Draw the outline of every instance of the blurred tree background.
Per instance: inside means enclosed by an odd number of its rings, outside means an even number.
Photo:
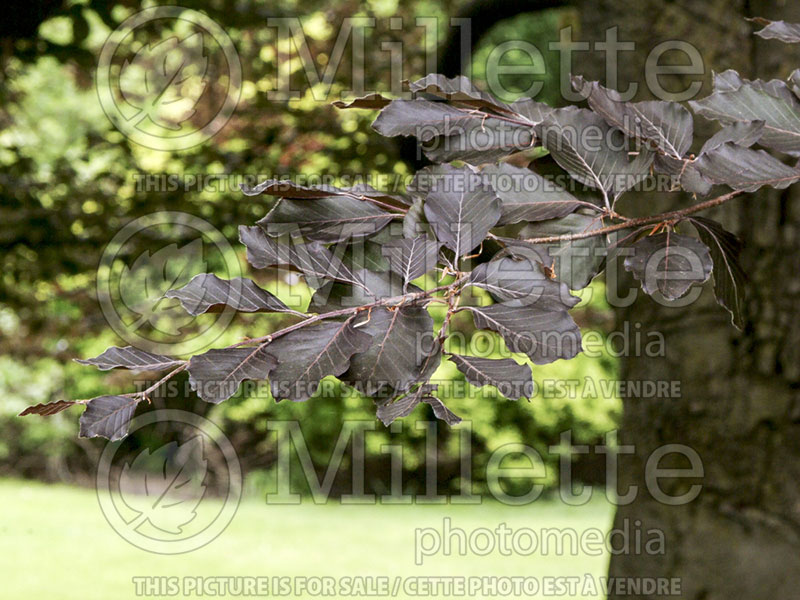
[[[413,80],[427,74],[426,52],[437,46],[413,20],[419,16],[438,18],[441,41],[447,37],[447,17],[457,14],[463,2],[446,0],[381,0],[326,2],[311,0],[181,0],[180,6],[200,10],[222,26],[234,43],[243,68],[241,99],[225,129],[205,143],[180,152],[156,151],[133,143],[113,127],[100,105],[94,85],[97,57],[106,38],[126,18],[153,3],[131,1],[73,0],[37,0],[17,3],[0,31],[0,386],[0,474],[70,481],[88,480],[104,442],[77,438],[77,409],[44,419],[15,417],[27,405],[67,398],[84,398],[130,390],[130,376],[77,365],[71,359],[98,355],[109,345],[126,345],[109,329],[96,300],[95,279],[103,248],[128,221],[166,209],[199,216],[220,230],[237,251],[245,270],[244,250],[237,242],[237,227],[262,217],[270,207],[268,199],[244,197],[234,185],[250,174],[282,179],[299,175],[389,175],[406,182],[414,172],[408,147],[372,132],[370,111],[341,111],[314,98],[310,87],[303,96],[282,103],[270,100],[267,93],[274,88],[278,60],[277,29],[266,27],[268,17],[299,16],[318,69],[325,67],[342,19],[353,16],[376,17],[376,27],[368,30],[367,48],[378,48],[383,40],[403,43],[403,78]],[[509,402],[489,388],[470,389],[453,365],[444,365],[435,378],[450,381],[442,400],[472,424],[473,469],[479,490],[489,453],[506,443],[521,442],[535,447],[544,456],[563,430],[571,430],[574,444],[600,443],[604,433],[617,427],[620,399],[578,386],[576,395],[538,393],[530,402]],[[236,447],[252,487],[266,488],[274,475],[276,439],[265,427],[268,419],[299,420],[313,458],[321,466],[329,458],[344,419],[375,419],[371,401],[353,393],[313,398],[307,403],[275,403],[266,391],[211,406],[190,395],[173,398],[153,397],[155,406],[181,407],[208,416],[221,425]],[[473,79],[485,83],[485,63],[492,47],[505,40],[531,40],[543,53],[547,68],[540,100],[557,104],[557,57],[547,52],[547,41],[558,39],[557,29],[576,19],[569,9],[522,15],[499,21],[481,36],[473,56]],[[384,491],[389,456],[380,452],[381,443],[403,443],[405,479],[424,483],[425,432],[409,421],[426,416],[420,409],[394,434],[380,425],[368,438],[368,491]],[[618,362],[605,351],[599,355],[534,368],[535,381],[615,379]],[[437,431],[441,489],[456,490],[459,483],[458,428]],[[608,334],[613,318],[603,299],[602,282],[593,284],[576,316],[582,327]],[[287,317],[240,315],[216,345],[273,330]],[[389,52],[368,53],[367,89],[390,92]],[[167,174],[211,176],[209,185],[141,185],[142,181]],[[350,54],[347,50],[331,87],[331,101],[349,88]],[[588,456],[577,473],[586,481],[602,481],[602,456]],[[504,82],[510,101],[530,84],[510,74]],[[244,271],[274,292],[281,286],[280,277]],[[503,57],[504,64],[525,63],[530,58],[512,50]],[[296,60],[290,75],[303,90],[302,66]],[[129,264],[149,248],[139,247],[119,259]],[[468,340],[473,332],[469,319],[455,321]],[[170,243],[189,243],[179,230],[169,232]],[[555,481],[557,456],[552,456],[547,483]],[[403,28],[391,29],[388,17],[403,17]]]

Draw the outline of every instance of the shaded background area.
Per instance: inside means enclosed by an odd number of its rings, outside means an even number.
[[[115,129],[100,107],[94,85],[97,55],[110,32],[147,2],[68,1],[20,3],[2,31],[0,138],[0,390],[0,475],[89,483],[103,442],[77,438],[77,408],[47,419],[15,417],[27,405],[67,398],[83,398],[131,390],[129,374],[104,373],[72,363],[72,359],[97,355],[110,345],[124,345],[107,326],[96,300],[95,281],[102,251],[117,231],[133,219],[162,210],[182,211],[200,217],[218,229],[234,246],[245,269],[244,253],[237,241],[237,227],[262,217],[270,207],[269,199],[244,197],[235,186],[245,176],[293,177],[299,175],[388,175],[401,185],[413,174],[414,145],[383,138],[370,129],[370,111],[340,111],[312,97],[313,90],[285,103],[268,100],[283,49],[276,45],[277,29],[265,27],[268,17],[299,16],[318,70],[325,66],[344,16],[377,16],[366,47],[375,49],[383,40],[403,43],[403,77],[412,80],[426,74],[426,52],[437,45],[413,19],[422,16],[439,18],[440,42],[447,45],[447,18],[465,8],[460,2],[376,0],[368,2],[182,2],[183,7],[201,9],[224,28],[236,46],[243,69],[241,100],[226,127],[210,141],[183,152],[158,152],[133,143]],[[557,456],[547,453],[562,431],[571,430],[575,444],[596,444],[619,422],[620,402],[613,394],[585,393],[579,384],[576,394],[539,394],[528,402],[508,402],[490,388],[472,389],[468,395],[444,393],[443,400],[457,413],[472,423],[473,478],[478,492],[485,491],[485,468],[490,452],[505,444],[519,442],[535,447],[549,462],[544,484],[552,486],[557,476]],[[323,470],[345,419],[375,419],[371,400],[352,394],[316,397],[304,404],[274,403],[269,394],[239,395],[214,408],[191,395],[167,398],[154,396],[154,407],[181,407],[205,415],[221,425],[237,449],[251,488],[261,492],[273,485],[276,439],[265,427],[269,419],[299,420],[314,461]],[[557,9],[534,13],[504,5],[489,24],[482,18],[472,64],[474,80],[485,83],[487,58],[494,47],[508,40],[532,40],[544,55],[546,74],[540,100],[559,105],[557,56],[546,49],[562,26],[579,26],[574,9]],[[425,432],[408,423],[393,435],[379,424],[367,447],[367,492],[386,490],[389,457],[379,449],[384,443],[401,443],[408,491],[424,486]],[[534,369],[535,380],[606,380],[615,378],[618,361],[603,349],[599,356],[584,356]],[[458,435],[441,427],[437,434],[440,490],[453,491],[459,488]],[[575,313],[580,326],[606,335],[614,322],[598,283],[588,290],[586,301]],[[279,328],[283,316],[239,316],[216,346]],[[389,92],[389,53],[371,52],[367,59],[366,88]],[[181,248],[193,240],[177,227],[117,260],[126,265],[171,243]],[[603,456],[590,454],[574,467],[578,477],[588,482],[603,482]],[[351,85],[349,43],[331,89],[332,101]],[[212,176],[209,186],[163,184],[169,174]],[[244,272],[270,290],[280,290],[287,282],[282,274]],[[442,367],[435,378],[453,383],[444,390],[469,388],[453,365]],[[510,75],[501,78],[511,100],[530,85],[530,78]],[[529,64],[528,56],[512,50],[503,56],[503,64]],[[308,87],[297,60],[291,75],[295,90]],[[469,319],[453,321],[469,343],[473,330]],[[346,493],[349,480],[346,462],[334,490]],[[179,325],[189,334],[204,323],[203,317]],[[389,29],[390,16],[403,17],[403,29]],[[176,32],[157,29],[149,33],[165,39]],[[452,46],[438,62],[452,58]],[[420,409],[411,419],[429,416]]]

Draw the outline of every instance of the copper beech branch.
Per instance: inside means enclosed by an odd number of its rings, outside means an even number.
[[[289,333],[326,319],[348,316],[352,318],[358,314],[379,307],[399,307],[409,303],[424,300],[435,300],[433,294],[440,292],[446,292],[451,294],[463,284],[466,278],[462,276],[449,284],[418,292],[413,292],[393,297],[380,299],[368,304],[351,307],[314,315],[275,332],[258,338],[249,338],[224,348],[228,349],[251,345],[256,345],[254,352],[270,343],[275,339]],[[120,394],[127,397],[138,397],[142,399],[149,399],[149,395],[162,385],[180,373],[187,369],[190,361],[186,360],[159,380],[142,391]]]
[[[461,276],[451,283],[420,292],[415,292],[378,300],[368,304],[336,310],[311,316],[273,333],[257,338],[247,339],[227,347],[232,348],[254,345],[258,348],[268,345],[276,338],[326,319],[348,316],[353,317],[362,312],[379,307],[398,307],[411,302],[433,298],[433,294],[440,292],[451,294],[464,282],[465,277]],[[690,215],[722,204],[740,195],[743,191],[738,190],[682,209],[639,218],[627,219],[622,222],[593,230],[572,234],[527,239],[522,240],[529,243],[545,244],[589,238],[625,229],[659,223],[665,223],[680,220]],[[160,386],[187,368],[189,361],[184,361],[179,366],[143,391],[122,395],[145,399]],[[454,312],[451,304],[448,317]],[[616,218],[624,218],[620,215]]]

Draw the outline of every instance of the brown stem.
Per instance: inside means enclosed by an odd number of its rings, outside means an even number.
[[[408,210],[408,208],[392,205],[366,195],[354,194],[349,194],[352,198],[371,203],[381,208],[390,210],[391,211],[401,211],[397,213],[392,212],[391,215],[395,217],[404,217]]]
[[[722,204],[743,193],[743,190],[738,190],[697,204],[687,208],[645,217],[630,219],[623,222],[592,230],[578,233],[525,239],[521,241],[536,244],[546,244],[585,239],[629,228],[664,222],[679,220],[687,216]]]
[[[453,315],[457,310],[461,298],[460,291],[456,291],[449,295],[447,302],[447,311],[438,335],[438,342],[443,345],[447,336],[447,332]]]
[[[185,370],[188,366],[189,362],[184,360],[180,365],[156,382],[144,390],[143,391],[124,394],[121,396],[132,397],[141,396],[142,399],[149,399],[148,396],[164,383],[168,381],[176,375]]]
[[[397,306],[428,297],[437,292],[450,290],[454,289],[464,281],[463,276],[450,284],[436,287],[429,290],[381,299],[369,304],[346,308],[315,315],[271,334],[257,338],[247,339],[226,348],[234,348],[252,344],[266,344],[279,337],[314,323],[327,319],[353,315],[374,308],[384,306]]]

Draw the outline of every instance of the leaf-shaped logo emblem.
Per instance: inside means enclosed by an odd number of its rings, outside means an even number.
[[[134,143],[160,151],[173,151],[191,148],[206,141],[221,131],[234,113],[242,92],[242,67],[234,43],[223,27],[203,13],[181,6],[163,5],[149,7],[130,15],[108,37],[100,50],[95,79],[99,102],[105,113],[116,128]]]
[[[121,270],[119,282],[119,298],[126,308],[138,315],[137,319],[127,326],[132,332],[147,324],[171,335],[179,335],[180,320],[187,318],[176,302],[163,298],[167,291],[186,285],[193,275],[206,269],[206,265],[203,259],[203,239],[199,238],[181,247],[171,244],[153,253],[146,251],[139,256],[129,268],[126,264]],[[166,316],[171,318],[160,319]]]
[[[207,491],[204,481],[208,468],[205,456],[203,436],[197,435],[183,444],[171,442],[159,448],[151,454],[149,448],[142,451],[131,463],[124,466],[119,481],[121,498],[127,506],[138,514],[127,524],[135,531],[146,523],[164,533],[181,534],[182,528],[197,517],[196,509]]]
[[[124,100],[137,109],[129,119],[137,127],[145,129],[153,127],[179,131],[182,124],[194,115],[196,105],[207,87],[208,58],[204,55],[203,34],[198,32],[181,39],[172,37],[150,45],[144,45],[130,61],[126,60],[121,70],[119,84]]]

